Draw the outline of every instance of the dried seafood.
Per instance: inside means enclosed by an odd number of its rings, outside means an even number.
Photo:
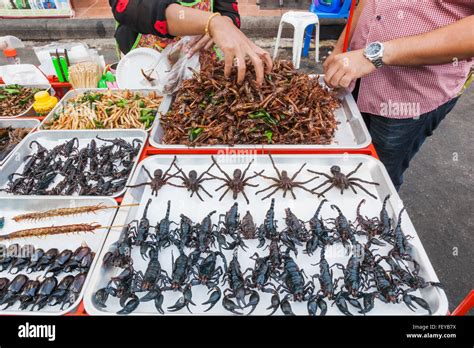
[[[146,129],[152,126],[158,108],[163,98],[152,91],[147,95],[137,92],[126,91],[115,91],[99,92],[91,91],[80,94],[72,99],[68,100],[64,108],[56,113],[52,122],[45,127],[48,129],[58,130],[71,129],[106,129],[119,128],[126,129],[133,128]]]
[[[296,71],[290,61],[275,61],[273,71],[267,75],[261,88],[253,82],[254,70],[250,65],[244,81],[240,86],[235,84],[236,76],[235,67],[229,80],[224,77],[224,63],[213,61],[210,56],[203,55],[200,72],[195,72],[192,79],[184,81],[169,112],[159,118],[164,131],[163,142],[167,144],[182,144],[194,146],[222,144],[230,145],[239,144],[332,144],[337,126],[334,110],[340,106],[340,102],[333,93],[319,85],[318,79]]]
[[[34,94],[41,90],[37,88],[32,88],[24,87],[17,85],[8,85],[0,88],[0,116],[15,116],[20,115],[26,112],[32,105],[34,101]]]
[[[0,128],[0,161],[6,158],[8,155],[15,147],[32,129],[30,128],[15,128],[10,127],[6,128]]]

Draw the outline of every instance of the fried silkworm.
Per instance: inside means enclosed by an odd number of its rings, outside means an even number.
[[[82,214],[93,213],[95,214],[98,210],[109,209],[116,209],[121,207],[132,206],[136,206],[139,204],[131,204],[119,206],[105,206],[98,204],[99,205],[84,206],[72,208],[61,208],[40,212],[28,213],[15,216],[12,219],[16,222],[27,220],[31,220],[36,221],[52,217],[61,216],[66,216]]]
[[[6,235],[0,236],[0,241],[4,240],[8,240],[20,238],[35,237],[41,237],[51,235],[86,232],[92,232],[99,228],[108,228],[102,226],[98,224],[72,224],[66,225],[44,227],[27,229],[16,231]]]

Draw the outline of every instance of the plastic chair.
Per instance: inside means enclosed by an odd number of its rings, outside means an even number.
[[[344,1],[338,0],[315,0],[315,6],[316,12],[324,12],[335,13],[339,12],[342,6],[343,2]]]
[[[474,306],[474,290],[472,290],[469,294],[460,304],[451,314],[453,316],[463,316],[467,314]]]
[[[319,18],[329,18],[333,19],[342,18],[348,18],[349,16],[351,4],[353,0],[344,0],[341,6],[333,6],[332,8],[336,9],[340,8],[338,12],[326,12],[321,10],[322,6],[319,4],[319,0],[313,0],[309,10],[314,13],[316,13]],[[310,26],[306,32],[304,43],[303,54],[304,58],[308,56],[312,34],[314,26]],[[339,3],[343,0],[332,0]],[[316,45],[319,46],[319,42],[317,42]]]
[[[294,29],[293,50],[293,64],[297,70],[299,69],[301,58],[302,47],[306,28],[310,25],[313,26],[317,26],[316,35],[316,62],[319,62],[319,20],[316,14],[309,12],[304,12],[288,11],[282,17],[279,26],[274,52],[273,59],[276,59],[280,42],[283,25],[285,23],[293,25]]]

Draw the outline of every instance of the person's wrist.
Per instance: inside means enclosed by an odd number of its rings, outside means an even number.
[[[343,53],[343,44],[338,41],[335,45],[332,51],[333,54],[338,54]]]
[[[383,63],[386,65],[391,65],[393,60],[394,50],[394,46],[392,42],[390,40],[389,42],[385,42],[383,43],[384,47],[384,53],[382,59]]]
[[[217,29],[223,26],[224,25],[228,25],[229,23],[229,21],[225,19],[227,17],[223,16],[217,16],[213,18],[212,18],[210,22],[209,23],[209,28],[208,32],[211,37],[212,38]]]

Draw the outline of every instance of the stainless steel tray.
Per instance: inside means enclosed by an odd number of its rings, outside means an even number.
[[[21,171],[24,165],[24,157],[34,153],[34,149],[30,149],[29,145],[31,141],[36,140],[49,150],[57,145],[75,137],[79,138],[79,146],[80,148],[86,144],[97,136],[107,139],[121,138],[130,142],[136,138],[142,140],[142,144],[138,155],[134,160],[134,166],[127,182],[127,186],[131,179],[133,173],[137,165],[140,155],[144,148],[148,134],[142,130],[85,130],[67,131],[39,131],[29,134],[23,143],[15,149],[10,157],[5,163],[0,173],[0,188],[5,187],[8,182],[8,176],[15,172]],[[127,190],[125,188],[110,197],[119,197]],[[0,191],[0,197],[5,196],[13,196],[15,195]],[[97,140],[97,145],[101,144],[101,140]]]
[[[0,116],[0,119],[8,119],[26,116],[35,116],[36,114],[34,110],[33,109],[33,102],[32,102],[29,108],[24,112],[18,115],[4,116]],[[41,85],[20,85],[24,87],[35,88],[39,88],[43,90],[45,90],[53,94],[54,94],[52,90],[50,85],[45,85],[39,84]],[[0,85],[0,88],[7,86],[8,85],[2,84],[4,85]]]
[[[68,102],[70,100],[77,97],[78,95],[89,91],[100,92],[107,92],[108,90],[96,88],[83,88],[81,89],[74,89],[67,92],[61,100],[47,116],[43,121],[40,126],[40,130],[45,130],[58,131],[54,130],[45,128],[47,124],[51,122],[55,114],[59,112]],[[145,95],[147,95],[152,92],[158,93],[154,90],[148,89],[131,89],[128,91],[135,92],[139,92]],[[154,125],[158,121],[156,116],[153,123],[149,128],[145,129],[146,131],[150,131]],[[110,89],[113,91],[125,91],[122,89]],[[99,131],[103,129],[94,129]],[[124,128],[118,128],[121,129],[126,129]]]
[[[185,145],[164,144],[163,141],[164,132],[158,119],[162,115],[167,113],[172,103],[172,96],[166,96],[163,100],[158,112],[157,118],[150,135],[150,144],[154,147],[159,149],[176,150],[188,149],[192,150],[201,149],[226,148],[239,149],[289,149],[293,150],[302,149],[359,149],[364,148],[370,145],[371,139],[370,135],[355,101],[351,93],[345,93],[340,95],[342,106],[335,111],[335,117],[340,123],[336,131],[333,143],[329,145],[304,144],[292,145],[285,144],[239,145],[235,145],[231,147],[227,145],[218,145],[189,147]]]
[[[273,155],[278,167],[286,169],[291,176],[303,163],[307,163],[307,168],[328,173],[331,165],[339,165],[345,173],[354,169],[359,162],[363,163],[356,176],[366,180],[379,182],[381,186],[368,185],[368,190],[379,198],[375,200],[362,192],[356,195],[348,189],[342,196],[339,190],[330,190],[326,196],[329,202],[322,207],[321,216],[325,219],[335,217],[337,213],[329,207],[335,203],[352,222],[355,218],[357,205],[363,199],[367,199],[360,212],[370,217],[379,216],[383,198],[388,194],[392,195],[386,208],[391,217],[396,217],[403,205],[383,165],[377,160],[369,156],[361,155]],[[187,190],[166,185],[159,192],[157,197],[152,196],[150,186],[129,189],[124,198],[123,203],[141,203],[138,207],[120,209],[114,221],[114,225],[124,225],[142,216],[145,205],[149,198],[153,199],[148,215],[152,227],[164,217],[168,198],[171,202],[171,220],[179,222],[179,214],[183,213],[195,222],[200,222],[211,210],[217,210],[212,222],[216,224],[220,214],[224,214],[235,202],[229,194],[219,201],[220,194],[213,191],[222,183],[217,181],[205,181],[203,185],[213,196],[202,202],[194,195],[191,199]],[[295,189],[297,200],[292,199],[289,193],[285,200],[279,191],[275,196],[275,215],[279,229],[283,229],[285,213],[284,209],[289,207],[296,216],[306,221],[312,217],[320,201],[316,196],[299,189]],[[99,315],[113,315],[121,309],[116,298],[110,297],[104,309],[97,307],[92,300],[94,293],[99,289],[105,287],[110,278],[122,270],[117,268],[105,268],[99,264],[94,271],[93,277],[84,297],[86,311],[90,314]],[[246,192],[250,202],[248,206],[240,194],[237,200],[241,219],[249,209],[257,226],[261,224],[270,205],[270,199],[263,201],[253,193],[273,183],[267,179],[255,178],[250,182],[261,185],[257,188],[247,187]],[[402,221],[402,227],[405,234],[414,236],[409,242],[413,248],[413,255],[421,265],[420,275],[431,281],[438,281],[436,274],[409,217],[404,213]],[[258,155],[253,157],[237,156],[217,156],[216,158],[224,170],[231,173],[236,168],[244,168],[250,159],[255,159],[248,173],[265,169],[265,175],[274,176],[268,155]],[[445,316],[448,312],[448,302],[443,290],[432,286],[412,294],[422,297],[429,303],[434,314]],[[151,173],[158,168],[165,170],[169,165],[173,157],[169,155],[149,157],[140,163],[132,181],[134,185],[148,180],[142,168],[146,167]],[[219,302],[210,312],[203,312],[204,307],[199,305],[208,298],[206,286],[199,285],[192,288],[193,300],[198,306],[190,306],[194,314],[205,315],[230,315]],[[426,315],[426,311],[420,309],[412,313],[403,303],[388,305],[376,299],[375,308],[368,315]],[[201,173],[209,167],[211,157],[202,155],[180,155],[177,161],[178,166],[186,173],[192,168]],[[254,266],[254,261],[248,258],[256,252],[266,256],[269,250],[257,249],[258,240],[246,241],[248,248],[247,253],[239,249],[239,260],[243,270]],[[303,253],[300,246],[296,261],[308,276],[319,272],[319,268],[310,266],[320,260],[320,249],[311,257]],[[330,264],[337,262],[347,264],[348,257],[340,242],[326,249],[326,257]],[[176,257],[178,251],[174,246],[161,251],[159,260],[163,268],[171,274],[171,249]],[[141,303],[132,315],[157,315],[154,305],[152,301]],[[260,315],[268,314],[266,307],[270,305],[271,294],[260,294],[260,303],[253,314]],[[99,260],[120,237],[121,231],[114,230],[109,233]],[[147,266],[136,247],[131,250],[135,268],[144,271]],[[166,291],[164,295],[163,309],[175,303],[180,296],[178,292]],[[301,315],[307,314],[306,304],[292,302],[294,313]],[[335,306],[330,306],[332,301],[328,301],[328,315],[342,315]],[[304,169],[297,178],[302,181],[310,179],[311,174]],[[377,253],[384,254],[389,250],[388,246],[378,247]],[[334,267],[334,278],[341,276],[342,272]],[[318,178],[310,188],[317,186],[324,178]],[[185,315],[189,314],[185,308],[175,314]],[[358,241],[366,243],[366,237],[357,236]],[[232,252],[225,251],[228,263]],[[220,176],[217,169],[213,168],[210,172]],[[319,288],[319,283],[316,279],[316,292]],[[179,183],[175,178],[171,180],[175,183]],[[141,297],[146,293],[141,293],[137,295]],[[358,313],[351,308],[353,314]],[[283,314],[278,309],[277,314]]]
[[[30,133],[34,131],[38,126],[40,123],[40,121],[36,119],[0,119],[0,128],[5,128],[9,127],[16,128],[31,128],[32,130]],[[0,160],[0,166],[1,168],[6,161],[11,155],[13,151],[12,151],[2,160]],[[15,148],[19,146],[23,143],[26,138],[26,137],[15,146]]]
[[[13,198],[0,198],[0,210],[5,218],[5,227],[0,230],[1,235],[25,228],[31,228],[78,223],[97,223],[103,226],[110,226],[116,213],[116,209],[109,209],[101,210],[94,214],[84,214],[72,216],[57,217],[41,221],[17,222],[10,219],[16,215],[26,213],[66,207],[67,208],[102,204],[108,206],[117,206],[117,202],[111,198],[90,198],[78,197],[74,198],[46,197],[15,197]],[[96,254],[80,294],[75,303],[68,308],[60,310],[60,306],[46,306],[39,311],[20,310],[18,303],[5,310],[0,310],[0,315],[62,315],[75,310],[81,301],[91,277],[93,269],[96,264],[108,231],[104,229],[99,229],[94,233],[79,233],[36,238],[31,237],[12,240],[8,242],[2,241],[1,244],[8,245],[16,243],[21,245],[31,244],[36,248],[41,248],[46,251],[51,248],[57,248],[61,251],[66,248],[73,251],[84,242],[92,249]],[[28,274],[23,271],[19,274],[25,274],[31,279],[38,278],[43,279],[44,272],[35,272]],[[13,279],[14,275],[2,271],[0,277]],[[62,273],[57,276],[59,282],[66,274]],[[75,271],[74,276],[79,272]]]

